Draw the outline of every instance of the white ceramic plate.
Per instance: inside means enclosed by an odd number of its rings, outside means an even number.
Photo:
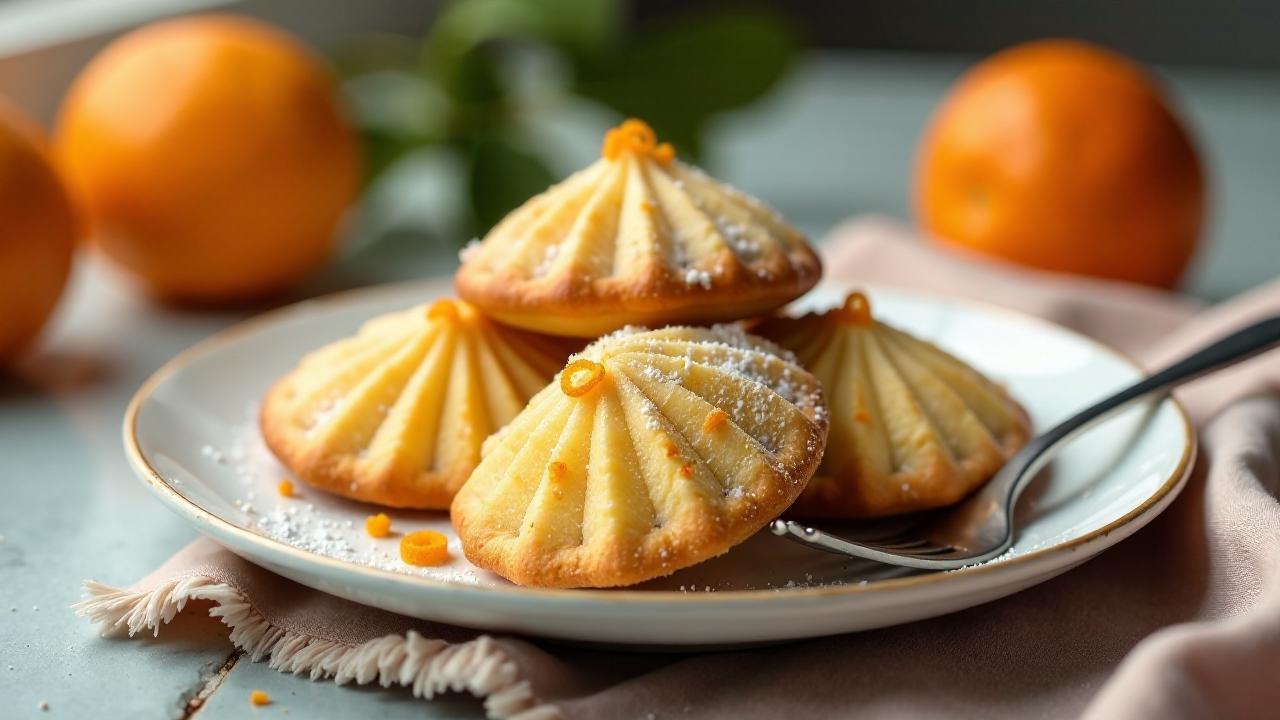
[[[139,390],[124,419],[124,441],[132,465],[162,501],[205,533],[249,560],[316,589],[406,615],[489,630],[615,644],[682,646],[762,642],[833,634],[885,626],[944,614],[1005,596],[1064,572],[1132,534],[1162,511],[1180,491],[1195,454],[1194,435],[1182,410],[1172,399],[1127,413],[1068,447],[1022,502],[1020,530],[1014,550],[996,561],[952,572],[922,574],[815,552],[763,532],[725,555],[661,580],[622,590],[539,590],[518,587],[465,562],[445,513],[391,511],[397,531],[433,528],[450,535],[453,562],[439,568],[413,568],[399,563],[396,539],[372,540],[363,530],[364,518],[378,509],[331,497],[297,482],[299,498],[280,498],[275,486],[288,475],[264,447],[256,427],[257,402],[269,385],[309,350],[350,334],[367,318],[450,293],[447,281],[429,281],[363,290],[297,304],[256,318],[197,345],[162,368]],[[1134,364],[1090,340],[1040,320],[956,300],[872,288],[870,295],[880,317],[941,345],[1007,385],[1026,407],[1040,431],[1084,404],[1141,376]],[[809,306],[835,305],[841,295],[819,290],[804,301]]]

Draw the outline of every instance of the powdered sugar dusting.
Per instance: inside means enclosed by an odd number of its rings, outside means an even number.
[[[532,277],[537,278],[542,278],[547,276],[559,255],[561,245],[553,243],[547,246],[542,259],[532,270]]]
[[[473,238],[465,244],[463,248],[459,251],[459,259],[460,263],[465,264],[475,259],[481,251],[482,245],[481,241],[477,238]]]
[[[235,442],[222,447],[208,443],[202,449],[201,455],[233,473],[235,494],[231,501],[240,515],[239,524],[256,533],[298,549],[318,555],[393,572],[467,584],[506,584],[501,579],[475,567],[466,561],[445,513],[386,510],[336,497],[294,479],[294,497],[282,497],[276,489],[281,479],[292,477],[277,461],[263,442],[257,428],[257,407],[250,407],[234,432]],[[404,532],[431,528],[449,536],[450,562],[439,567],[414,567],[401,562],[398,553],[398,539]],[[393,536],[386,539],[373,539],[364,530],[364,517],[383,510],[393,517]]]
[[[699,285],[705,289],[710,289],[712,285],[712,279],[711,274],[707,271],[694,268],[689,268],[684,271],[683,279],[687,285]]]

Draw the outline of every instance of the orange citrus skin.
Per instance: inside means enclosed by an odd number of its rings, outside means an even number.
[[[423,530],[410,533],[403,537],[399,547],[401,558],[406,564],[417,566],[434,566],[446,563],[449,558],[446,536],[438,532],[429,530]]]
[[[933,118],[922,143],[915,182],[915,201],[921,226],[936,240],[1037,268],[1170,287],[1177,285],[1195,250],[1204,216],[1205,190],[1201,166],[1188,135],[1159,92],[1152,78],[1133,62],[1100,47],[1076,41],[1050,40],[1028,43],[994,55],[968,72],[958,81]]]
[[[283,291],[323,263],[332,252],[336,228],[357,194],[361,170],[357,135],[341,112],[331,74],[317,58],[292,38],[254,20],[215,15],[190,17],[149,25],[110,44],[77,78],[63,104],[55,138],[56,154],[92,225],[91,234],[107,255],[137,275],[152,292],[166,299],[201,303],[235,302]]]
[[[0,365],[9,363],[31,344],[52,313],[68,279],[78,235],[78,223],[71,201],[44,150],[44,139],[34,123],[12,106],[0,99]]]

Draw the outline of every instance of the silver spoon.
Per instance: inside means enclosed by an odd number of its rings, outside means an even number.
[[[793,520],[775,519],[770,526],[772,533],[819,550],[901,566],[935,570],[953,569],[989,560],[1005,552],[1014,540],[1013,511],[1019,495],[1059,448],[1088,429],[1116,415],[1120,411],[1153,396],[1162,396],[1174,387],[1221,368],[1232,365],[1280,344],[1280,315],[1246,327],[1211,344],[1164,369],[1080,411],[1028,443],[980,490],[949,510],[931,516],[917,524],[868,539],[845,539]]]

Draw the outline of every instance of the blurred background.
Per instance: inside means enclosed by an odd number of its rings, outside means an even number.
[[[359,210],[342,230],[340,262],[312,278],[307,291],[450,272],[458,249],[527,197],[598,157],[601,133],[624,116],[643,116],[691,162],[767,201],[816,239],[850,216],[871,213],[917,223],[912,197],[923,133],[954,82],[985,56],[1025,41],[1053,36],[1093,40],[1145,65],[1197,150],[1204,177],[1206,213],[1196,255],[1180,286],[1200,298],[1221,299],[1280,275],[1280,42],[1280,5],[1262,0],[1217,4],[1180,0],[1167,2],[957,3],[938,0],[874,3],[828,1],[739,3],[665,0],[461,0],[456,2],[299,0],[0,0],[0,93],[51,128],[68,87],[94,55],[123,33],[165,17],[224,10],[258,18],[299,38],[324,58],[338,77],[342,103],[358,127],[364,167]]]
[[[688,161],[768,202],[820,244],[847,218],[884,216],[932,239],[1008,262],[1137,282],[1133,297],[1176,288],[1206,302],[1227,298],[1280,276],[1280,2],[1179,0],[896,0],[685,0],[0,0],[0,454],[7,498],[0,505],[0,605],[43,612],[7,622],[0,646],[21,671],[0,674],[0,689],[31,712],[46,698],[62,714],[99,702],[106,686],[144,717],[193,711],[187,701],[230,667],[222,643],[155,643],[139,654],[118,643],[85,645],[88,629],[60,615],[87,576],[113,582],[143,576],[194,534],[130,478],[121,454],[119,421],[132,394],[154,370],[192,344],[270,305],[355,286],[451,273],[461,247],[530,195],[599,158],[603,133],[628,116],[643,117]],[[219,694],[236,717],[254,686],[332,711],[373,697],[317,685],[285,686],[265,664],[243,662]],[[1063,37],[1091,41],[1095,46],[1025,43]]]

